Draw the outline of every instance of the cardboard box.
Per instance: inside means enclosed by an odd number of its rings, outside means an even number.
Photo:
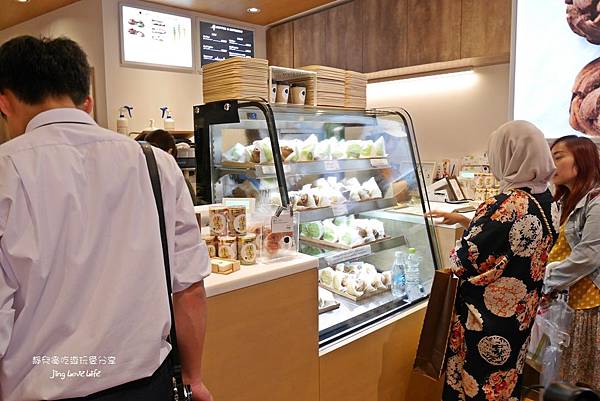
[[[240,262],[237,260],[217,258],[211,258],[211,269],[213,273],[222,274],[230,274],[236,271],[240,270]]]

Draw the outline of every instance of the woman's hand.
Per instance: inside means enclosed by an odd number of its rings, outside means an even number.
[[[204,384],[205,383],[201,382],[197,384],[192,384],[192,397],[193,401],[213,401],[212,395]]]
[[[471,220],[465,216],[461,214],[457,213],[446,212],[433,210],[425,214],[425,217],[438,218],[442,218],[442,224],[451,225],[458,224],[462,225],[465,229],[470,225]]]
[[[539,308],[542,310],[545,310],[549,308],[555,298],[557,298],[558,293],[556,292],[549,292],[551,293],[543,294],[542,297]]]

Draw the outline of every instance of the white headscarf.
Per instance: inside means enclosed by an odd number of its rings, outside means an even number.
[[[535,194],[544,192],[548,187],[548,182],[555,170],[555,167],[549,147],[542,132],[532,123],[520,120],[516,120],[504,124],[491,134],[488,146],[488,157],[491,171],[500,182],[500,191],[504,192],[511,189],[528,188]]]

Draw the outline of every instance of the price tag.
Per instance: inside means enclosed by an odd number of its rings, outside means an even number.
[[[347,261],[370,255],[371,255],[372,251],[370,245],[366,245],[360,247],[338,253],[334,255],[325,258],[326,262],[331,266]]]
[[[275,174],[275,166],[261,166],[262,170],[262,174],[265,175],[271,175]]]
[[[335,171],[340,170],[340,166],[339,161],[335,160],[327,160],[325,161],[324,162],[324,167],[326,171],[330,171],[335,170]]]
[[[263,175],[275,175],[276,171],[275,166],[272,165],[268,166],[260,166],[256,168],[260,167]],[[289,165],[284,165],[283,168],[284,173],[289,173],[291,170],[291,166]]]
[[[331,206],[332,212],[334,216],[344,216],[348,214],[348,208],[346,204],[336,204]]]
[[[292,216],[284,212],[279,216],[273,216],[271,220],[271,227],[272,233],[285,233],[293,231],[293,221]]]
[[[371,159],[371,166],[374,167],[387,167],[389,164],[387,159]]]

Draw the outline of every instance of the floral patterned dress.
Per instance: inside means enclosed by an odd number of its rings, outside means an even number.
[[[522,189],[501,194],[487,200],[479,207],[469,228],[451,255],[454,273],[461,278],[457,297],[455,313],[447,354],[446,381],[443,396],[444,401],[461,400],[518,401],[520,394],[520,381],[531,330],[541,296],[542,285],[548,253],[556,240],[558,210],[549,191],[542,194],[530,195]]]

